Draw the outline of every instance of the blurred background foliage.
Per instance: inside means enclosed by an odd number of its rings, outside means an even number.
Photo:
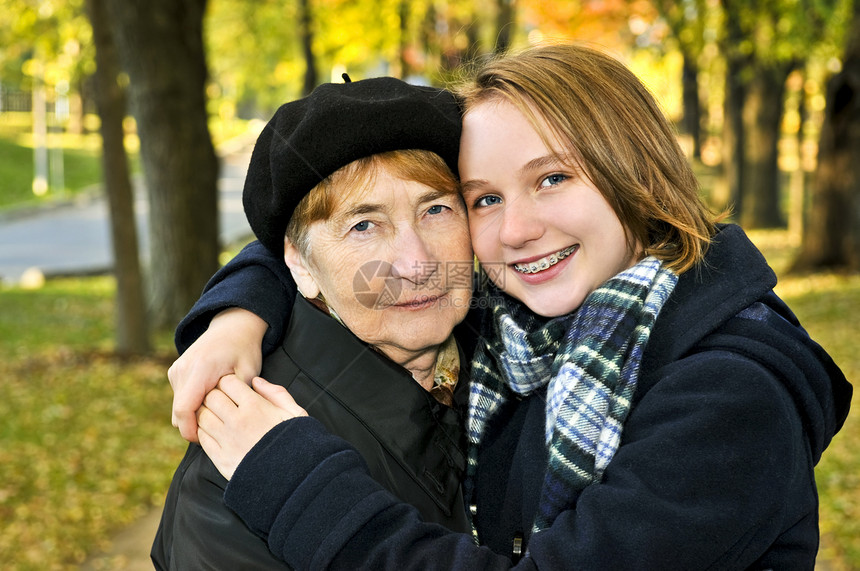
[[[645,76],[663,76],[666,89],[657,91],[672,117],[681,118],[680,57],[691,53],[702,75],[704,101],[721,99],[725,59],[738,56],[755,57],[768,62],[792,62],[813,82],[802,87],[811,97],[823,97],[822,79],[839,68],[851,16],[852,0],[781,0],[758,3],[710,0],[585,0],[560,3],[530,0],[214,0],[205,3],[205,39],[209,77],[207,92],[211,112],[223,118],[267,119],[278,105],[305,92],[306,69],[314,68],[317,82],[340,81],[344,70],[356,78],[390,75],[441,84],[453,77],[463,63],[498,50],[497,42],[506,35],[504,49],[547,41],[572,40],[593,43],[620,55]],[[95,70],[92,33],[82,0],[0,0],[0,84],[5,93],[26,92],[38,81],[85,103],[93,97],[87,82]],[[312,45],[310,62],[302,48],[308,35]],[[310,14],[307,34],[301,24],[303,12]],[[94,109],[73,102],[71,112]],[[666,57],[675,64],[668,74],[663,68]]]
[[[88,192],[118,196],[107,141],[106,85],[118,93],[120,143],[130,176],[146,177],[152,201],[168,190],[195,204],[218,201],[213,178],[201,196],[183,177],[157,178],[174,168],[157,158],[238,138],[253,139],[280,103],[302,96],[321,82],[389,75],[443,87],[459,80],[486,57],[538,43],[571,40],[591,43],[620,57],[647,83],[678,127],[680,139],[702,181],[702,192],[716,209],[729,206],[780,275],[779,291],[816,340],[829,350],[851,381],[860,377],[856,317],[860,312],[860,175],[848,176],[860,163],[856,104],[844,106],[845,93],[859,98],[860,28],[857,0],[569,0],[0,0],[0,214]],[[166,265],[139,257],[136,248],[117,250],[117,259],[145,268],[160,267],[149,279],[164,281],[145,301],[129,293],[128,270],[117,266],[114,276],[51,280],[38,289],[0,283],[0,384],[6,396],[0,402],[0,561],[9,569],[73,569],[108,545],[113,532],[159,504],[185,445],[169,422],[171,394],[164,371],[175,356],[169,332],[217,265],[233,255],[212,230],[213,255],[203,255],[196,242],[152,249],[154,259],[187,247],[193,250]],[[860,466],[858,413],[854,412],[817,469],[821,506],[821,569],[860,569]],[[204,236],[204,207],[183,213],[160,212],[150,225],[153,235],[168,226]],[[190,135],[180,130],[195,121],[161,120],[160,108],[199,98],[204,126]],[[100,84],[96,44],[107,39],[116,66]],[[182,276],[191,259],[202,268],[195,276]],[[111,210],[116,224],[128,226],[128,214]],[[168,309],[158,293],[181,300]],[[198,167],[192,178],[204,179],[208,167]],[[200,98],[193,94],[201,68]],[[127,330],[145,332],[131,342]]]

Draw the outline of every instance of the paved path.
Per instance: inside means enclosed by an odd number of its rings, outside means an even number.
[[[103,193],[97,188],[78,198],[42,208],[25,211],[0,213],[0,281],[12,284],[19,283],[26,272],[39,272],[45,276],[104,273],[113,267],[107,203]],[[218,183],[219,188],[220,234],[223,245],[252,235],[243,211],[241,196],[250,153],[256,134],[252,134],[235,140],[219,149],[222,160],[221,174]],[[136,184],[136,215],[142,256],[148,251],[148,231],[146,221],[149,206],[139,179]]]
[[[84,564],[80,567],[80,571],[152,571],[154,567],[151,561],[149,554],[161,515],[161,507],[152,510],[146,515],[126,528],[121,530],[112,538],[110,547],[107,551],[91,555]]]

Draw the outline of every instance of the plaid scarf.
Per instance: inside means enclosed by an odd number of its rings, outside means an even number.
[[[657,315],[677,283],[677,275],[652,256],[610,279],[588,296],[576,312],[547,321],[533,314],[519,302],[492,292],[494,334],[480,343],[474,358],[469,407],[468,434],[471,443],[467,476],[474,477],[477,467],[477,449],[489,421],[514,394],[526,396],[543,387],[547,387],[545,438],[548,449],[548,464],[532,533],[550,526],[559,513],[571,507],[584,487],[599,481],[618,447],[637,382],[641,358]]]

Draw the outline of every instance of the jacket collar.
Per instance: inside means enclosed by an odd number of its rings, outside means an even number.
[[[751,242],[739,226],[728,224],[719,226],[703,261],[680,276],[677,286],[658,317],[643,359],[643,369],[648,370],[676,360],[686,353],[696,343],[746,307],[768,294],[776,286],[777,278],[761,253]]]
[[[462,420],[457,410],[442,405],[418,384],[406,370],[360,340],[345,327],[313,306],[300,296],[295,303],[283,346],[289,356],[310,380],[358,418],[380,443],[412,477],[436,497],[438,489],[434,490],[433,480],[441,482],[448,480],[452,470],[461,475],[465,467],[465,443]],[[455,402],[463,402],[468,394],[468,367],[462,367],[455,392]],[[443,452],[446,461],[434,467],[427,457],[428,448]],[[445,494],[459,492],[459,485],[452,490],[446,490]],[[423,467],[424,473],[419,474],[414,467]],[[442,500],[445,506],[451,506],[449,500]]]

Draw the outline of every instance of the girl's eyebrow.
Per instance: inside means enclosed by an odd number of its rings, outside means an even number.
[[[488,185],[488,181],[481,179],[472,179],[472,180],[461,182],[461,194],[466,194],[477,191],[484,187]]]
[[[537,170],[543,169],[547,167],[558,167],[575,168],[576,162],[572,157],[560,157],[554,154],[549,154],[530,160],[519,169],[518,174],[521,175]]]

